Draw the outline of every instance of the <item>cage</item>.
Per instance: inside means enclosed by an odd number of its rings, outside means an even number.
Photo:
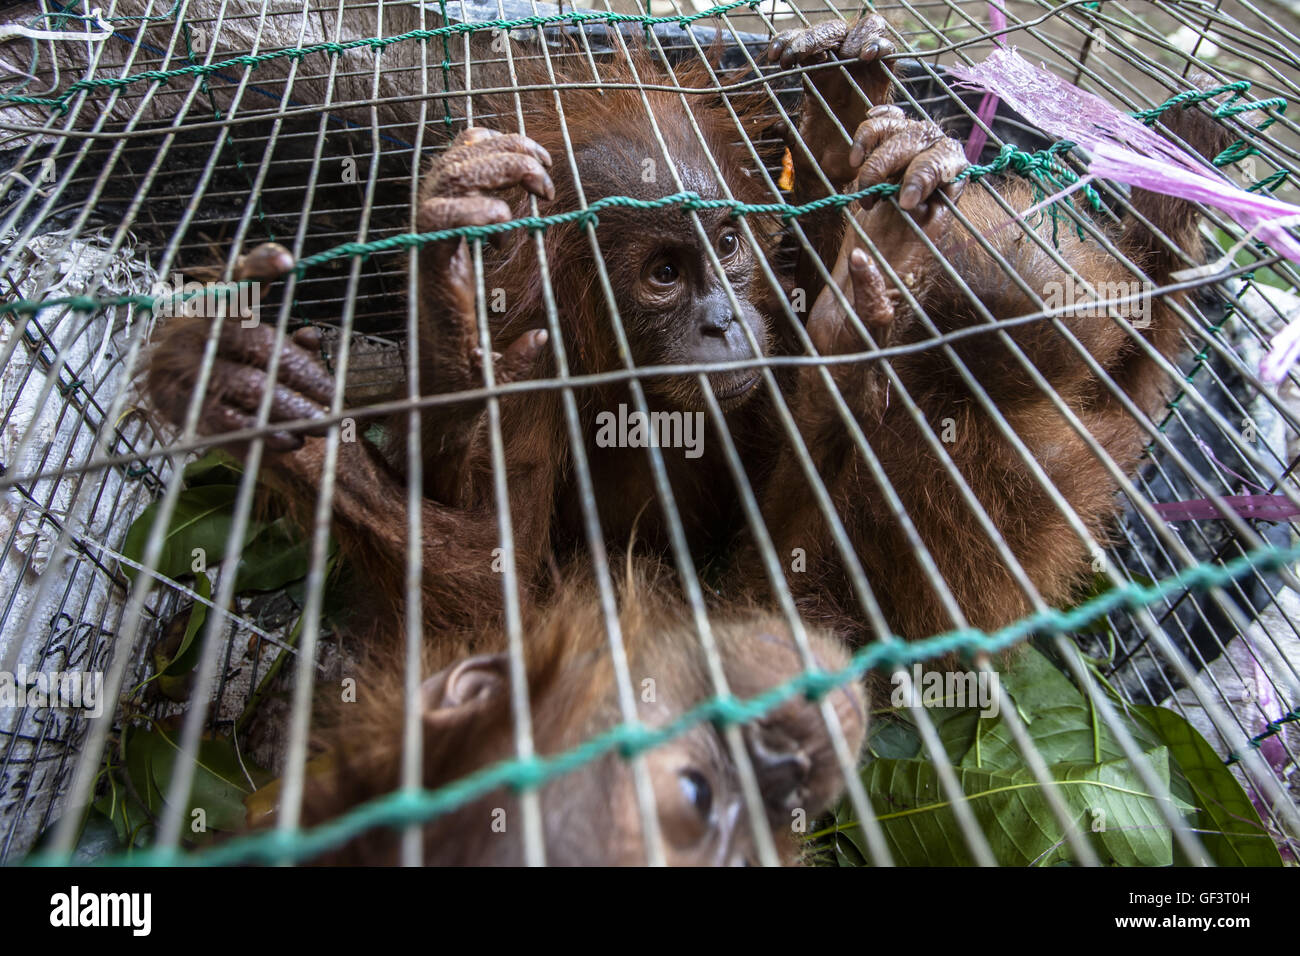
[[[1088,171],[1096,157],[966,76],[992,53],[1009,50],[1124,112],[1153,120],[1187,105],[1229,135],[1216,164],[1254,196],[1295,203],[1297,20],[1293,7],[1270,0],[907,2],[868,5],[761,0],[560,5],[506,0],[113,1],[102,7],[43,0],[6,4],[0,44],[1,271],[4,288],[0,666],[0,859],[307,862],[380,839],[395,863],[440,859],[421,829],[503,790],[518,795],[501,838],[522,863],[566,861],[557,833],[599,845],[598,827],[570,811],[580,775],[615,764],[633,845],[614,860],[659,863],[673,857],[654,756],[701,727],[711,735],[755,862],[774,863],[792,838],[803,861],[829,865],[957,863],[1294,864],[1300,839],[1300,612],[1296,592],[1297,379],[1260,372],[1300,314],[1295,266],[1281,244],[1218,206],[1199,205],[1194,249],[1159,232],[1153,260],[1126,263],[1146,302],[1172,315],[1177,339],[1165,355],[1145,343],[1142,324],[1112,310],[1087,320],[1116,330],[1159,370],[1161,402],[1140,408],[1050,303],[989,315],[956,332],[922,315],[916,339],[892,348],[860,344],[845,361],[814,346],[779,274],[815,251],[810,217],[826,208],[852,232],[852,201],[797,209],[789,177],[804,155],[800,110],[828,110],[816,74],[856,78],[843,58],[785,65],[766,56],[775,35],[878,12],[889,21],[891,90],[904,117],[936,123],[981,171],[964,189],[996,195],[1003,175],[1034,190],[1035,210],[1005,208],[1005,228],[1087,286],[1063,244],[1118,262],[1112,227],[1139,215],[1132,188]],[[650,136],[714,149],[697,124],[665,130],[649,99],[714,97],[753,202],[736,200],[737,179],[713,164],[709,183],[627,176],[643,209],[669,207],[687,238],[724,205],[796,345],[720,367],[748,369],[775,406],[763,436],[733,434],[717,387],[702,407],[727,507],[681,508],[669,451],[652,442],[636,451],[659,532],[641,539],[660,566],[650,601],[680,604],[682,654],[698,654],[706,696],[648,723],[632,633],[620,607],[629,540],[607,528],[609,472],[590,455],[589,396],[614,381],[643,415],[655,381],[677,375],[708,391],[706,370],[646,364],[629,344],[614,290],[626,265],[596,234],[620,209],[587,197],[548,219],[532,199],[497,228],[420,229],[421,173],[469,127],[570,138],[584,103],[620,88]],[[397,420],[403,449],[428,442],[417,417],[474,401],[484,507],[471,525],[487,541],[499,609],[491,627],[508,688],[504,735],[461,775],[429,788],[428,644],[451,640],[427,621],[428,560],[453,562],[458,537],[431,552],[420,504],[436,481],[411,454],[397,497],[377,502],[394,531],[390,566],[356,565],[331,534],[345,495],[339,457]],[[556,410],[574,533],[564,560],[579,563],[594,583],[561,612],[598,621],[610,719],[549,750],[534,738],[555,717],[526,678],[538,652],[536,613],[561,586],[530,583],[522,515],[503,505],[527,477],[507,466],[509,415],[545,403]],[[948,624],[900,637],[847,530],[858,519],[833,498],[793,415],[789,380],[804,374],[837,389],[842,370],[871,368],[938,468],[928,494],[901,496],[873,441],[841,411],[835,424],[882,507],[904,530],[896,562],[938,601]],[[256,401],[235,457],[199,425],[220,361],[217,335],[199,337],[181,428],[160,424],[142,386],[160,328],[187,320],[184,301],[213,307],[232,328],[244,316],[211,288],[250,292],[277,349],[303,326],[336,388],[315,423]],[[573,353],[544,375],[503,381],[488,266],[494,235],[532,252],[544,326],[565,347],[580,304],[552,285],[546,233],[567,225],[594,260],[586,296],[606,309],[618,369],[585,373]],[[920,354],[960,376],[962,402],[986,416],[1061,531],[1058,550],[1086,570],[1065,602],[1043,594],[1008,528],[1025,515],[994,513],[901,368]],[[777,498],[807,502],[844,564],[835,582],[868,639],[835,667],[821,667],[792,578],[745,451],[752,444],[790,449]],[[394,778],[327,826],[304,824],[304,802],[332,760],[317,734],[321,698],[385,693]],[[793,700],[815,711],[843,794],[822,813],[773,822],[749,729]],[[417,251],[464,236],[481,365],[463,390],[428,393]],[[1008,349],[1015,388],[1034,396],[1114,483],[1090,513],[1044,466],[1051,449],[1026,443],[997,383],[970,371],[972,350],[994,340]],[[777,684],[745,697],[723,652],[738,550],[799,654]],[[949,501],[957,527],[976,529],[1022,612],[991,627],[971,624],[949,565],[918,532],[928,502]],[[351,600],[379,572],[405,604],[388,628],[400,668],[384,686],[357,680],[368,654]],[[325,458],[290,515],[263,488],[285,453],[274,441],[310,433]],[[1017,346],[1024,328],[1048,328],[1070,367],[1090,368],[1100,396],[1079,405]],[[1084,410],[1107,401],[1142,435],[1137,461],[1115,456]],[[861,752],[832,694],[875,672]],[[286,246],[295,266],[281,282],[249,282],[244,256],[270,240]],[[955,666],[992,695],[974,707],[921,693]],[[697,548],[699,528],[735,511],[724,547]],[[550,158],[580,180],[595,168],[571,148]],[[1184,255],[1178,279],[1154,275],[1160,248]],[[470,617],[482,610],[468,583],[448,600]],[[707,268],[737,303],[727,267],[712,253]],[[1017,269],[993,253],[1008,285]]]

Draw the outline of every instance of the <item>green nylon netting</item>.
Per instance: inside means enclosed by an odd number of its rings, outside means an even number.
[[[754,720],[798,694],[814,700],[874,669],[887,671],[954,652],[970,655],[1001,652],[1034,635],[1068,632],[1085,626],[1116,610],[1145,608],[1171,595],[1223,586],[1253,572],[1280,568],[1300,558],[1300,545],[1257,550],[1222,564],[1201,563],[1149,586],[1130,581],[1069,610],[1045,609],[993,633],[963,628],[907,644],[896,639],[874,643],[857,651],[846,668],[832,672],[810,670],[752,699],[714,696],[659,729],[623,723],[565,752],[549,757],[506,760],[434,791],[398,791],[358,807],[313,830],[260,832],[203,852],[147,849],[101,861],[107,865],[223,865],[307,860],[335,848],[375,827],[397,827],[424,823],[499,788],[533,789],[615,751],[626,759],[663,744],[706,721],[721,727]],[[122,77],[80,79],[56,97],[42,98],[0,93],[0,101],[49,107],[52,116],[67,111],[79,93],[194,77],[201,81],[220,71],[317,54],[334,55],[365,46],[379,51],[396,43],[438,40],[473,32],[584,23],[689,24],[743,7],[757,8],[757,0],[734,0],[694,14],[662,17],[581,10],[550,15],[454,24],[392,36],[313,45]],[[868,196],[891,196],[899,190],[895,184],[882,184],[858,191],[827,197],[799,206],[704,199],[689,191],[647,201],[624,196],[605,197],[580,210],[483,226],[469,226],[429,233],[409,233],[363,243],[345,243],[297,262],[299,276],[334,259],[405,250],[457,237],[480,240],[514,230],[540,231],[562,223],[596,224],[601,210],[612,207],[655,209],[677,206],[683,211],[726,208],[735,216],[772,213],[788,220],[822,210],[844,208]],[[1009,172],[1032,179],[1044,195],[1078,182],[1078,175],[1058,160],[1075,145],[1065,140],[1037,152],[1025,152],[1008,143],[990,164],[969,166],[961,175],[969,180]],[[83,296],[14,300],[0,305],[0,314],[24,315],[55,307],[87,312],[124,304],[154,312],[165,299],[177,303],[201,292],[172,295]],[[1188,91],[1133,116],[1152,123],[1165,111],[1231,93],[1213,112],[1220,117],[1287,108],[1283,98],[1237,103],[1251,88],[1246,80],[1203,91]],[[1299,707],[1272,721],[1248,742],[1253,748],[1300,718]],[[1257,148],[1240,138],[1213,161],[1219,167],[1259,153]],[[106,18],[110,21],[164,22],[176,19],[180,1],[161,16]],[[36,865],[66,864],[69,855],[37,854],[27,860]],[[1285,178],[1285,170],[1249,187],[1270,192]],[[90,18],[66,10],[47,18],[93,22]],[[1101,199],[1090,185],[1082,188],[1088,203],[1098,209]],[[1189,383],[1206,356],[1203,349],[1186,378]],[[1277,118],[1269,115],[1256,129],[1263,130]],[[1240,760],[1240,754],[1229,754],[1227,764]]]

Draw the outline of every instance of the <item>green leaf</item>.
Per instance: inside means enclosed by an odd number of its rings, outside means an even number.
[[[981,719],[979,710],[975,708],[931,708],[928,713],[935,725],[936,730],[948,756],[950,762],[959,762],[964,754],[976,752],[974,745],[977,731],[980,735],[981,743],[991,728],[997,726],[1000,721],[995,718],[989,719]]]
[[[903,715],[899,714],[872,720],[869,724],[868,752],[876,757],[891,759],[906,759],[915,757],[919,754],[922,743],[916,728]]]
[[[124,849],[118,829],[110,818],[97,807],[98,801],[87,810],[77,842],[73,849],[71,861],[72,865],[88,865]],[[56,820],[44,830],[33,845],[33,852],[49,850],[53,847],[53,837],[62,822]]]
[[[136,727],[127,729],[123,746],[124,764],[127,777],[134,791],[133,797],[143,801],[145,807],[150,814],[156,815],[161,810],[161,802],[154,791],[150,769],[155,750],[158,745],[158,737],[156,733]]]
[[[117,841],[124,847],[141,846],[152,836],[153,821],[164,813],[179,751],[179,728],[157,724],[152,730],[135,726],[127,728],[122,747],[123,761],[108,774],[109,790],[92,804],[102,820],[111,820]],[[217,831],[232,832],[244,829],[246,820],[245,797],[272,780],[272,775],[245,759],[242,765],[231,738],[205,737],[200,741],[191,791],[185,814],[184,838],[189,844],[210,842]],[[192,830],[195,808],[204,810],[206,831]]]
[[[1168,748],[1179,772],[1188,785],[1199,816],[1197,823],[1198,835],[1214,862],[1221,866],[1282,866],[1282,860],[1276,846],[1247,795],[1234,775],[1196,729],[1175,711],[1155,706],[1133,706],[1132,710]]]
[[[846,833],[837,832],[833,836],[833,847],[835,859],[835,865],[842,867],[862,867],[867,865],[866,859]]]
[[[242,766],[232,740],[222,737],[207,737],[200,741],[192,786],[185,814],[187,839],[193,842],[205,842],[211,838],[211,831],[231,832],[243,829],[246,816],[244,800],[247,795],[271,780],[273,776],[244,759]],[[133,732],[129,747],[143,751],[148,765],[151,810],[160,815],[168,797],[179,749],[179,731],[149,730]],[[206,816],[207,833],[193,831],[190,826],[195,817],[193,810],[201,808]]]
[[[901,689],[895,687],[899,697],[893,701],[894,709],[870,721],[867,751],[874,756],[898,759],[917,757],[922,753],[922,738],[910,711],[901,705]],[[977,729],[985,734],[993,723],[987,719],[981,722],[979,709],[928,704],[924,709],[952,763],[959,762],[975,741]],[[923,700],[928,700],[925,688],[917,688]],[[936,699],[942,697],[944,688],[936,691]]]
[[[1169,865],[1173,860],[1173,840],[1161,808],[1087,698],[1043,653],[1024,645],[1001,671],[999,676],[1072,819],[1088,837],[1102,861],[1134,865]],[[954,772],[999,863],[1050,865],[1072,859],[1062,824],[1053,814],[1002,717],[980,719],[975,708],[927,708]],[[928,755],[916,748],[920,738],[905,712],[883,721],[900,726],[873,732],[871,752],[878,758],[863,770],[862,777],[899,863],[972,863],[955,816],[938,789],[938,773]],[[1193,793],[1173,761],[1164,737],[1120,708],[1119,714],[1144,757],[1168,788],[1177,813],[1193,813]],[[844,829],[833,838],[855,843],[853,852],[837,849],[836,856],[845,866],[865,851],[851,808],[846,801],[837,808],[836,822]]]
[[[207,567],[213,567],[223,559],[233,517],[232,513],[237,489],[236,485],[206,485],[183,490],[178,497],[171,524],[163,536],[163,545],[156,570],[160,574],[173,579],[192,574],[193,549],[203,548]],[[123,555],[138,563],[142,562],[146,545],[152,535],[161,532],[155,529],[159,502],[154,502],[143,511],[128,531],[122,550]],[[124,572],[133,581],[138,571],[125,565]]]
[[[1124,759],[1124,752],[1108,727],[1103,724],[1090,703],[1068,678],[1042,654],[1030,647],[1023,647],[1012,664],[1001,672],[1001,684],[1017,704],[1030,738],[1046,763],[1094,763]],[[981,733],[980,768],[996,770],[1013,770],[1024,766],[1024,759],[1009,729],[1000,721],[998,726],[987,728]],[[1127,728],[1140,749],[1149,750],[1162,745],[1161,739],[1139,723],[1129,720]],[[974,753],[968,753],[961,762],[962,766],[975,767]]]
[[[308,573],[310,554],[310,539],[302,535],[298,527],[285,518],[281,518],[265,526],[242,549],[236,577],[235,592],[279,590],[288,584],[304,577]]]
[[[155,675],[158,689],[170,700],[181,702],[188,701],[193,682],[193,671],[199,662],[202,645],[194,641],[206,621],[208,607],[203,601],[195,600],[191,606],[185,629],[174,647],[161,647],[154,653]],[[197,574],[194,590],[201,598],[211,599],[211,584],[206,574]]]
[[[231,455],[219,449],[214,449],[204,456],[191,462],[184,468],[183,475],[185,486],[190,488],[202,485],[239,485],[243,472],[242,463]]]
[[[205,622],[208,609],[208,605],[196,599],[191,606],[186,628],[177,647],[166,656],[155,654],[155,669],[158,674],[172,676],[187,673],[197,665],[199,658],[199,648],[194,645],[194,640]],[[195,578],[194,592],[204,599],[211,600],[211,583],[206,574],[198,574]]]
[[[123,848],[113,823],[104,815],[91,807],[73,853],[73,864],[88,864],[119,851]]]
[[[1156,797],[1146,791],[1128,761],[1109,761],[1098,764],[1057,764],[1048,771],[1070,815],[1104,862],[1122,865],[1158,866],[1173,863],[1172,839],[1160,813]],[[968,865],[974,863],[952,806],[941,788],[937,768],[928,760],[875,760],[862,772],[895,863],[906,865]],[[1007,772],[954,767],[954,773],[995,859],[1003,865],[1051,865],[1071,858],[1071,851],[1038,783],[1027,767]],[[1166,782],[1170,771],[1167,751],[1159,747],[1144,756]],[[855,824],[837,834],[865,857],[865,842]]]
[[[1069,704],[1084,705],[1083,695],[1067,677],[1043,654],[1028,645],[1015,649],[1009,665],[999,669],[1000,684],[1014,699],[1022,716],[1031,724],[1038,713]]]
[[[206,567],[214,569],[223,559],[233,519],[233,510],[238,488],[237,484],[202,484],[180,492],[156,570],[168,578],[176,579],[193,574],[193,553],[196,548],[204,549]],[[286,517],[270,522],[249,521],[236,574],[235,593],[277,590],[303,577],[308,570],[310,543]],[[129,529],[122,553],[133,561],[140,562],[150,535],[154,533],[158,503],[145,509]],[[136,569],[125,567],[128,577],[134,580]],[[336,548],[331,540],[330,554]]]
[[[122,749],[122,762],[107,773],[108,781],[107,791],[91,805],[112,822],[120,845],[128,849],[148,843],[152,833],[152,814],[156,813],[157,805],[153,802],[149,766],[153,741],[146,735],[137,742],[136,738],[145,733],[136,728],[129,727],[124,730]]]
[[[148,842],[147,837],[150,826],[150,820],[141,804],[119,785],[97,800],[92,805],[93,809],[111,821],[118,845],[128,849]]]

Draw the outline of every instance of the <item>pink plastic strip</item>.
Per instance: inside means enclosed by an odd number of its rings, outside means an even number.
[[[1223,496],[1223,500],[1232,511],[1244,518],[1257,520],[1282,521],[1300,514],[1300,510],[1283,495],[1271,494]],[[1209,499],[1202,498],[1168,503],[1155,503],[1152,507],[1164,520],[1169,522],[1189,520],[1222,519],[1225,514]]]

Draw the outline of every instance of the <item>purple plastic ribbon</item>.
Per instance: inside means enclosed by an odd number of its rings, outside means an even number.
[[[1273,521],[1283,521],[1300,514],[1300,510],[1285,496],[1278,494],[1223,495],[1223,500],[1230,510],[1247,519]],[[1167,503],[1156,503],[1151,506],[1164,520],[1170,522],[1188,520],[1221,519],[1225,517],[1223,511],[1210,499],[1203,498]]]
[[[1290,260],[1300,262],[1300,241],[1288,231],[1288,225],[1300,224],[1300,207],[1232,184],[1207,163],[1185,151],[1099,97],[1029,63],[1013,49],[998,48],[980,63],[969,67],[951,66],[948,72],[961,83],[999,97],[1035,125],[1054,136],[1077,143],[1091,153],[1091,174],[1162,194],[1199,202],[1221,209],[1240,226]],[[1270,352],[1260,361],[1259,375],[1266,384],[1277,384],[1300,354],[1300,320],[1294,321],[1272,338]]]
[[[973,125],[965,149],[966,159],[971,163],[977,163],[987,141],[987,134],[980,124],[989,125],[995,116],[999,100],[995,93],[985,92],[975,113],[979,121]],[[996,32],[1007,28],[1006,14],[999,4],[991,0],[988,4],[988,12],[991,31]],[[995,35],[992,40],[1000,47],[1005,46],[1003,38]]]

